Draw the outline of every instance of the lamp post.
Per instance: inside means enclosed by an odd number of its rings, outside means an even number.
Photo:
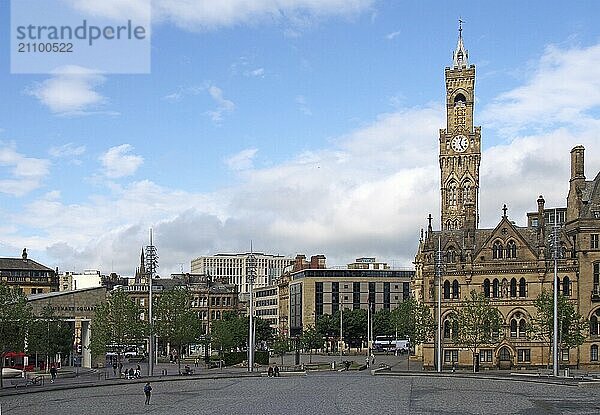
[[[253,254],[251,249],[251,254],[247,257],[246,276],[249,283],[249,330],[248,353],[248,371],[252,372],[254,364],[254,318],[253,314],[254,310],[253,305],[253,284],[255,279],[256,269],[256,258]]]
[[[340,299],[340,305],[341,303],[340,310],[340,339],[339,343],[340,357],[340,362],[344,361],[343,360],[343,294]]]
[[[437,372],[442,372],[442,362],[441,337],[442,333],[441,320],[441,291],[442,261],[441,242],[441,238],[442,237],[438,236],[438,249],[436,254],[434,268],[435,266],[435,278],[437,281],[437,345]]]
[[[154,337],[153,332],[154,328],[153,313],[153,295],[152,286],[153,276],[158,265],[158,257],[156,252],[156,248],[153,244],[153,233],[151,228],[150,231],[150,244],[146,247],[145,258],[148,283],[148,321],[150,328],[150,332],[148,342],[148,375],[153,376],[154,365],[155,361],[154,357],[155,353]]]
[[[554,221],[552,239],[554,269],[553,278],[554,283],[553,284],[553,372],[554,376],[558,376],[559,369],[558,354],[558,267],[559,245],[559,226],[557,218],[557,211],[555,207],[554,216]]]

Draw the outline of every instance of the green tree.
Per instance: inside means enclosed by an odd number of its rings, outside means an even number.
[[[5,353],[13,351],[18,353],[24,351],[26,334],[32,320],[32,312],[31,307],[27,302],[27,298],[19,289],[10,287],[4,283],[0,283],[0,389],[3,385],[2,370],[4,363],[4,357]]]
[[[585,319],[578,313],[574,305],[565,297],[559,292],[558,297],[558,343],[559,349],[568,349],[580,346],[585,341],[587,326]],[[534,301],[534,305],[536,308],[536,314],[532,321],[532,332],[534,337],[548,345],[548,362],[549,364],[553,341],[553,332],[554,325],[553,321],[554,307],[553,292],[543,290]]]
[[[283,367],[284,361],[284,357],[286,353],[290,351],[290,344],[289,339],[283,336],[279,336],[274,340],[273,345],[273,353],[281,357],[281,364]]]
[[[272,344],[274,337],[274,330],[267,321],[259,317],[255,317],[254,319],[256,338],[256,342],[261,343],[267,346],[267,347]],[[246,317],[247,327],[249,327],[249,317]]]
[[[484,293],[478,293],[474,290],[472,290],[469,298],[463,300],[461,306],[455,309],[455,319],[457,326],[457,332],[454,340],[455,344],[469,348],[472,352],[473,356],[473,368],[475,371],[476,359],[478,348],[482,345],[487,345],[497,343],[502,327],[502,316],[499,310],[495,307],[491,305],[489,298],[485,297]]]
[[[397,338],[409,338],[411,347],[418,344],[422,344],[433,337],[436,326],[430,308],[413,298],[409,298],[401,303],[391,312],[390,321]]]
[[[304,329],[300,340],[303,348],[309,350],[309,363],[312,363],[312,353],[313,349],[320,349],[323,345],[323,335],[313,326],[311,325]]]
[[[211,341],[213,349],[218,350],[229,351],[236,348],[245,346],[247,342],[249,325],[247,319],[232,311],[228,311],[223,313],[221,320],[213,321],[211,329]]]
[[[333,315],[327,314],[319,315],[317,318],[315,327],[318,332],[326,339],[327,350],[329,351],[329,345],[334,341],[336,337],[339,337],[339,312]]]
[[[362,342],[366,339],[367,333],[367,310],[361,309],[357,309],[349,310],[347,309],[343,311],[343,336],[346,342],[347,342],[354,347],[362,347]]]
[[[139,343],[144,339],[148,332],[148,324],[140,318],[142,309],[131,300],[126,292],[121,290],[116,290],[110,294],[106,302],[102,303],[96,308],[91,329],[90,349],[93,356],[105,356],[107,345],[113,345],[117,350],[118,359],[120,360],[125,346]]]
[[[178,356],[182,356],[182,350],[185,345],[199,341],[202,334],[202,323],[191,307],[191,295],[186,288],[176,287],[172,289],[163,292],[157,301],[156,306],[156,315],[155,332],[162,340],[167,342],[177,350]],[[181,359],[178,359],[178,370],[181,371]]]
[[[390,310],[383,308],[378,311],[372,316],[373,322],[373,339],[377,336],[385,336],[394,334],[394,327],[391,316],[392,316]]]
[[[33,320],[30,326],[27,338],[28,342],[28,350],[45,356],[49,364],[59,352],[67,356],[72,350],[73,342],[73,332],[69,324],[61,318],[55,315],[54,310],[48,306],[43,308],[42,313]]]

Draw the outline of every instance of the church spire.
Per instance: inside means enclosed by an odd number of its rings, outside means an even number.
[[[465,48],[463,43],[462,34],[462,23],[463,23],[462,19],[459,19],[459,35],[456,49],[453,54],[453,67],[456,68],[468,67],[468,52]]]

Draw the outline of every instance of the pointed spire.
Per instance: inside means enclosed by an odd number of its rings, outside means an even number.
[[[463,43],[462,34],[462,23],[465,22],[461,19],[459,19],[459,34],[458,41],[456,49],[453,54],[453,67],[457,68],[468,67],[468,52],[465,48]]]

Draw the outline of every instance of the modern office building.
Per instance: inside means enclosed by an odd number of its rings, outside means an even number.
[[[252,254],[248,253],[230,254],[220,253],[212,256],[201,256],[191,261],[191,272],[195,274],[203,274],[208,275],[212,278],[221,280],[225,279],[231,284],[235,284],[240,295],[249,293],[249,282],[247,277],[248,265],[248,257]],[[279,277],[287,266],[291,265],[294,261],[293,259],[278,255],[271,255],[260,253],[253,253],[256,260],[256,275],[254,283],[254,287],[263,287],[271,285],[275,279]]]

